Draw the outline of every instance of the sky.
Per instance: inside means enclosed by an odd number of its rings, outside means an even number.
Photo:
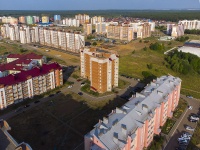
[[[142,9],[200,9],[200,0],[0,0],[0,10],[89,10],[110,9],[137,9],[135,10]]]

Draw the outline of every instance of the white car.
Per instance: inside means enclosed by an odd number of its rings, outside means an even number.
[[[186,126],[186,130],[193,131],[195,131],[193,130],[195,129],[190,126]]]
[[[72,88],[74,86],[70,85],[69,84],[68,88]]]
[[[189,140],[190,140],[190,137],[182,137],[177,139],[179,140],[177,141]]]
[[[188,106],[188,109],[191,110],[193,109],[193,106]]]
[[[199,120],[199,117],[191,116],[190,115],[190,119],[195,120]]]

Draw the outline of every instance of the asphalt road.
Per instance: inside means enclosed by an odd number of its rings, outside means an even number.
[[[188,118],[191,113],[197,114],[199,112],[200,104],[200,100],[194,99],[190,99],[183,95],[181,95],[181,98],[185,99],[188,103],[189,105],[193,106],[193,109],[191,110],[187,109],[181,117],[177,121],[175,125],[172,129],[172,131],[171,131],[169,136],[167,138],[168,141],[166,147],[165,146],[164,150],[175,150],[176,147],[178,147],[178,143],[177,139],[181,136],[184,131],[185,133],[185,131],[190,133],[193,134],[193,132],[191,131],[189,131],[185,129],[185,125],[188,125],[194,128],[196,128],[197,124],[197,123],[190,122],[189,123]]]

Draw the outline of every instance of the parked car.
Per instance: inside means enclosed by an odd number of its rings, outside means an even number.
[[[69,84],[68,88],[72,88],[74,86],[70,85]]]
[[[81,84],[81,87],[85,85],[85,83],[83,81]]]
[[[55,94],[50,94],[49,97],[53,97],[54,95]]]
[[[188,106],[188,109],[191,110],[193,109],[193,106]]]
[[[23,107],[26,108],[30,106],[29,104],[28,104]]]
[[[81,96],[84,94],[81,92],[77,93]]]
[[[180,144],[187,144],[188,142],[188,140],[182,140],[177,142]]]
[[[191,122],[196,122],[194,123],[198,122],[198,120],[190,119],[188,120]]]
[[[178,141],[188,140],[192,139],[189,137],[180,137],[182,138],[178,138]]]
[[[194,115],[190,116],[190,119],[195,120],[199,120],[199,117],[193,116]]]
[[[193,129],[192,127],[187,125],[186,128],[186,130],[190,131],[194,131],[194,127]]]
[[[35,103],[39,103],[41,101],[37,100],[35,101],[33,102]]]

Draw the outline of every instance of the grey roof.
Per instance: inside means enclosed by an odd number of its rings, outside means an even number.
[[[0,128],[0,150],[14,150],[16,146],[11,142],[10,141],[8,138]]]
[[[119,149],[124,147],[126,143],[128,135],[134,139],[136,135],[135,130],[136,132],[136,129],[143,126],[144,122],[148,119],[148,120],[154,116],[154,112],[155,108],[159,107],[161,103],[166,101],[168,95],[176,86],[180,84],[181,80],[182,79],[178,78],[171,76],[163,76],[159,78],[158,78],[148,85],[145,88],[141,93],[136,93],[136,96],[132,98],[125,104],[120,108],[116,108],[112,113],[108,115],[108,118],[105,118],[94,126],[95,128],[86,135],[84,136],[89,137],[91,137],[96,136],[108,150],[114,150]]]

